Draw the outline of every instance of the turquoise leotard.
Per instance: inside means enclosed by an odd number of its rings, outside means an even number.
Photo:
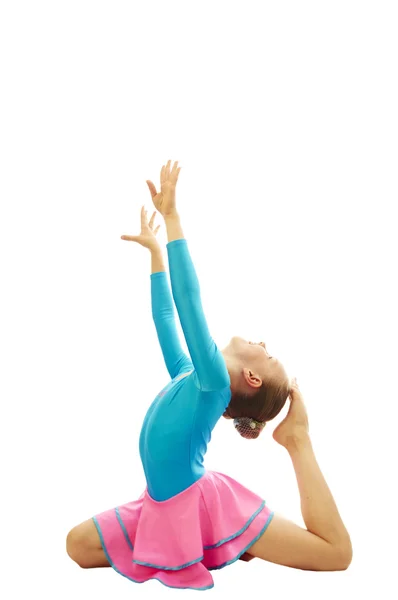
[[[210,335],[201,303],[199,282],[185,238],[167,244],[172,292],[191,359],[183,351],[179,340],[174,317],[173,301],[165,272],[151,274],[152,313],[164,358],[171,380],[155,399],[145,417],[140,436],[140,454],[147,482],[148,492],[155,501],[163,501],[169,499],[193,484],[205,473],[203,462],[212,431],[229,404],[231,396],[230,379],[223,356]],[[188,376],[180,377],[189,372]]]

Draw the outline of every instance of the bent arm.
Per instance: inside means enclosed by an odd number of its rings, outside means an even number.
[[[173,215],[173,217],[165,219],[169,242],[167,246],[173,296],[189,351],[196,372],[198,388],[204,391],[213,391],[223,389],[230,385],[230,378],[222,355],[210,334],[203,310],[200,293],[199,281],[182,230],[178,215]]]
[[[151,252],[151,294],[152,314],[166,366],[172,379],[183,372],[192,369],[192,363],[184,352],[181,346],[176,326],[173,302],[168,282],[163,259],[160,249]]]

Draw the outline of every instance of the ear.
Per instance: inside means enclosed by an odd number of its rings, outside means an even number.
[[[255,388],[260,388],[262,384],[262,379],[250,369],[244,368],[243,371],[243,375],[245,380],[250,387]]]

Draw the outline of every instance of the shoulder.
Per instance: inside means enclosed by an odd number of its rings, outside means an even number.
[[[199,379],[198,374],[194,370],[192,374],[192,379],[195,385],[200,392],[207,393],[218,393],[222,394],[229,390],[231,384],[229,374],[227,370],[220,372],[213,373],[212,377],[205,381]]]

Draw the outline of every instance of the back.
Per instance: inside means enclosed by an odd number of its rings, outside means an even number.
[[[181,492],[196,482],[206,472],[203,463],[212,431],[229,404],[231,395],[228,373],[226,371],[226,387],[221,390],[205,392],[198,390],[196,372],[192,371],[188,376],[175,378],[162,390],[150,407],[144,421],[140,437],[140,454],[147,482],[149,495],[156,501],[164,501]]]

